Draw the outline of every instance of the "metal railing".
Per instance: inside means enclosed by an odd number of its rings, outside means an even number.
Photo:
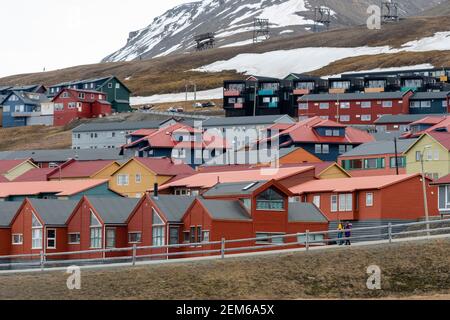
[[[98,265],[116,263],[124,263],[134,266],[141,260],[162,261],[172,258],[180,258],[185,259],[189,257],[204,256],[224,259],[227,254],[236,254],[241,253],[252,254],[264,251],[281,251],[290,248],[299,250],[310,251],[312,247],[318,248],[323,247],[328,248],[332,245],[359,242],[365,245],[369,245],[377,243],[384,244],[389,244],[397,240],[410,241],[436,236],[436,233],[450,237],[450,219],[445,220],[436,220],[396,224],[390,223],[386,225],[369,227],[356,228],[349,230],[308,231],[304,233],[284,234],[252,238],[202,242],[198,243],[189,243],[155,246],[140,246],[134,245],[130,247],[86,250],[81,251],[59,252],[47,253],[43,251],[39,253],[0,256],[0,270],[22,270],[23,268],[44,270],[48,268],[75,264],[88,265]],[[75,258],[72,256],[93,255],[101,255],[101,257]],[[424,229],[412,230],[408,228],[425,226]],[[361,232],[375,232],[362,235],[352,235]],[[125,254],[117,256],[107,256],[108,253]],[[178,250],[187,249],[186,251],[179,251],[171,252],[172,249]],[[155,253],[145,253],[144,251],[158,251]],[[351,232],[350,236],[346,236],[346,232]],[[67,257],[69,259],[51,259]],[[408,236],[406,240],[401,238]],[[320,239],[316,240],[317,235]]]

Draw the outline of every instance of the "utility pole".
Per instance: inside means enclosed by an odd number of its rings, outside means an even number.
[[[426,146],[423,150],[421,154],[421,165],[422,185],[424,202],[424,206],[426,223],[427,236],[430,236],[430,231],[429,216],[427,199],[426,186],[426,180],[424,168],[424,156],[425,150],[430,148],[430,146]]]
[[[257,100],[257,83],[255,80],[254,91],[254,102],[253,115],[255,118],[256,114]]]
[[[396,175],[399,175],[399,171],[398,160],[399,160],[398,155],[397,142],[397,138],[394,138],[395,155],[395,161]]]

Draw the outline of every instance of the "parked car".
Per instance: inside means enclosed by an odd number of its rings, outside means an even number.
[[[214,107],[217,105],[213,102],[209,101],[210,102],[203,103],[202,106],[203,108]]]
[[[171,108],[167,109],[168,112],[179,113],[183,113],[184,111],[185,110],[181,107],[169,107]]]
[[[193,106],[195,108],[203,108],[203,107],[202,103],[194,103]]]

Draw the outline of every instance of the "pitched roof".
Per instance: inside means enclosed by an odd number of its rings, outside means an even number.
[[[195,197],[187,196],[164,195],[160,195],[157,197],[150,197],[153,201],[165,216],[168,222],[180,222],[185,213],[189,207],[195,199]]]
[[[227,171],[219,172],[199,172],[188,177],[182,178],[165,184],[161,186],[161,190],[173,187],[201,188],[203,189],[212,187],[218,183],[226,183],[255,181],[272,180],[281,180],[297,174],[301,174],[314,169],[314,166],[297,166],[295,167],[284,167],[275,169],[267,168],[260,168],[256,170]]]
[[[109,180],[101,179],[92,179],[90,180],[75,180],[53,181],[43,181],[21,182],[0,183],[0,198],[4,198],[10,196],[32,196],[47,193],[55,194],[57,196],[71,196],[107,183]]]
[[[124,198],[116,197],[110,198],[88,197],[89,202],[90,202],[100,216],[102,220],[105,224],[109,224],[116,225],[125,224],[129,216],[135,208],[138,203],[141,199],[129,198]]]
[[[203,121],[203,127],[210,127],[231,126],[236,125],[240,126],[245,125],[256,125],[260,124],[267,125],[276,123],[282,120],[289,123],[293,123],[296,121],[287,115],[267,115],[265,116],[258,116],[236,117],[232,117],[222,118],[224,117],[210,118]]]
[[[7,98],[11,95],[13,94],[17,96],[24,104],[31,105],[39,105],[42,103],[49,103],[50,101],[46,95],[41,93],[30,92],[20,91],[12,91],[7,97]]]
[[[328,222],[327,218],[314,204],[308,203],[296,202],[292,202],[294,203],[289,203],[289,208],[288,212],[289,222]]]
[[[342,158],[346,157],[363,156],[377,155],[388,154],[395,154],[395,146],[394,141],[378,141],[374,142],[370,142],[362,144],[348,152],[345,153],[340,156]],[[401,139],[397,141],[397,153],[401,154],[407,150],[411,145],[417,141],[417,139]]]
[[[313,117],[301,121],[286,130],[282,131],[278,134],[271,137],[270,139],[276,139],[280,137],[287,136],[295,143],[300,143],[304,142],[309,143],[362,143],[374,141],[374,138],[367,132],[350,127],[345,127],[345,136],[336,137],[320,136],[315,129],[321,127],[331,127],[335,126],[342,127],[341,125],[329,120],[324,120],[319,117]]]
[[[4,174],[8,172],[18,166],[27,161],[29,160],[27,159],[19,159],[17,160],[0,160],[0,174]]]
[[[396,123],[400,123],[409,124],[424,118],[431,116],[438,116],[435,114],[400,114],[396,115],[383,115],[374,122],[374,123],[378,125]]]
[[[78,203],[78,201],[70,200],[58,200],[38,199],[34,199],[30,198],[32,199],[28,199],[33,207],[37,212],[36,212],[42,219],[45,225],[56,226],[64,226],[67,220],[70,216]]]
[[[450,151],[450,133],[448,132],[444,132],[430,131],[432,132],[428,132],[428,134],[441,144],[441,145],[449,151]]]
[[[22,205],[22,202],[10,202],[0,201],[0,228],[4,228],[9,227],[20,206]]]
[[[17,151],[6,151],[0,152],[0,160],[30,159],[30,158],[37,162],[65,162],[69,159],[76,159],[80,161],[101,160],[119,160],[124,158],[119,154],[121,150],[115,149],[82,149],[78,150],[70,149],[63,149],[59,150],[39,150]]]
[[[214,186],[204,193],[203,196],[206,197],[222,196],[231,195],[243,195],[252,194],[256,190],[263,185],[267,183],[267,181],[245,181],[247,182],[224,183],[220,183]]]
[[[289,189],[295,194],[299,194],[315,192],[352,192],[358,190],[362,190],[381,189],[397,183],[405,181],[418,176],[414,174],[406,174],[404,175],[387,175],[383,176],[361,177],[345,178],[322,180],[317,180],[309,181]]]
[[[58,177],[65,178],[88,178],[102,170],[108,166],[114,163],[114,161],[110,160],[81,161],[76,161],[72,160],[66,165],[62,165],[60,170],[55,170],[55,172],[48,177],[49,179],[60,178]]]
[[[92,122],[81,125],[73,129],[73,133],[89,132],[110,131],[133,131],[143,129],[158,129],[166,121],[139,121],[135,122],[125,121],[123,122],[112,122],[98,123]]]
[[[412,100],[420,100],[439,99],[446,99],[450,96],[450,92],[448,91],[442,91],[438,92],[417,92],[409,99]]]
[[[138,162],[156,174],[161,175],[173,176],[183,174],[192,174],[196,171],[191,167],[183,163],[176,164],[169,158],[133,158]]]
[[[299,100],[303,102],[314,101],[337,101],[360,100],[373,100],[396,99],[402,99],[407,92],[382,92],[378,93],[350,93],[332,94],[328,93],[318,94],[310,94],[302,96]]]
[[[445,176],[444,176],[439,179],[432,182],[431,185],[435,185],[450,184],[450,174]]]
[[[213,219],[218,220],[231,220],[252,221],[251,217],[247,211],[243,206],[238,200],[207,200],[202,198],[198,198],[198,200],[207,210]]]
[[[15,179],[12,181],[17,182],[21,182],[40,181],[47,181],[48,179],[48,175],[58,169],[52,168],[34,168],[19,176]]]

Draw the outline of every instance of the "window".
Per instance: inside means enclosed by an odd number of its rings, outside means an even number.
[[[364,159],[364,169],[381,169],[385,168],[385,158],[372,158],[368,159]]]
[[[371,115],[361,115],[361,121],[371,121]]]
[[[354,209],[352,209],[353,203],[352,204],[353,198],[352,194],[340,194],[339,197],[339,211],[344,212],[350,212]]]
[[[113,83],[108,83],[108,88],[113,88]]]
[[[438,195],[439,201],[439,210],[444,211],[445,211],[448,209],[450,209],[450,185],[441,185],[443,186],[439,186],[439,197]]]
[[[334,130],[333,131],[333,135],[334,137],[338,137],[342,135],[341,134],[340,130],[336,130],[338,129]]]
[[[154,208],[152,210],[153,214],[152,215],[152,245],[155,246],[163,246],[165,243],[165,236],[164,231],[165,225],[161,218],[159,216]]]
[[[13,234],[12,237],[12,245],[22,245],[23,243],[23,234]]]
[[[69,233],[68,236],[68,243],[71,244],[80,244],[80,233]]]
[[[195,237],[196,235],[196,227],[191,227],[190,230],[190,243],[195,243],[196,241]]]
[[[102,248],[102,231],[101,224],[91,209],[90,226],[90,246],[93,250],[94,249]]]
[[[67,91],[62,94],[62,98],[69,98],[69,94]]]
[[[8,113],[10,112],[10,106],[8,105],[4,105],[3,108],[3,112]]]
[[[346,153],[346,146],[344,145],[339,145],[339,154],[343,154]]]
[[[316,195],[318,196],[314,196],[313,199],[313,203],[316,207],[320,208],[320,203],[321,199],[320,195]]]
[[[203,241],[202,238],[202,227],[200,226],[198,226],[196,230],[197,230],[197,243],[201,243]]]
[[[79,93],[78,97],[80,98],[78,99],[85,99],[85,93]]]
[[[382,103],[382,107],[385,108],[391,108],[393,106],[393,102],[391,101],[383,101]]]
[[[169,232],[169,244],[172,245],[179,244],[179,228],[177,227],[170,227]]]
[[[420,151],[416,151],[415,156],[416,154],[416,161],[421,161],[422,155]]]
[[[323,146],[322,144],[322,153],[325,154],[329,154],[330,150],[329,151],[329,146],[328,144],[324,144]]]
[[[406,157],[404,156],[401,156],[397,157],[397,162],[398,168],[405,168],[406,166]],[[395,162],[396,158],[395,157],[391,157],[390,160],[390,168],[396,168]]]
[[[338,210],[338,199],[337,195],[332,195],[331,198],[331,212],[337,212]]]
[[[117,178],[117,185],[120,186],[128,186],[129,184],[129,176],[127,175],[118,175]]]
[[[269,237],[284,236],[284,234],[282,233],[262,233],[258,232],[257,234],[256,232],[256,243],[259,244],[282,244],[284,243],[284,239],[283,237],[267,239],[263,239]]]
[[[142,237],[142,233],[140,232],[130,232],[128,235],[128,242],[132,244],[134,244],[141,243]]]
[[[329,103],[320,103],[319,108],[320,109],[329,109]]]
[[[138,185],[139,184],[142,182],[142,178],[141,174],[136,174],[135,177],[135,181]]]
[[[366,206],[368,207],[372,207],[373,205],[373,193],[366,193]]]
[[[325,130],[325,136],[332,136],[333,135],[333,131],[331,130]]]
[[[116,89],[120,89],[120,84],[118,83],[116,83],[116,87],[115,85]]]
[[[115,248],[116,246],[116,230],[113,228],[108,228],[110,229],[106,229],[106,248]]]
[[[327,144],[316,144],[315,147],[315,153],[318,154],[328,154],[330,152],[329,145]]]
[[[410,108],[420,108],[421,104],[420,101],[411,101],[410,104]]]
[[[308,110],[308,103],[299,103],[298,106],[299,109],[302,110]]]
[[[210,232],[208,231],[203,231],[202,240],[202,242],[209,242],[210,240]]]
[[[431,101],[427,100],[429,101],[421,101],[420,106],[422,108],[431,108]]]
[[[442,106],[443,108],[447,108],[447,101],[443,100],[445,101],[442,101]]]
[[[372,104],[371,105],[371,101],[364,101],[362,102],[361,103],[361,108],[371,108]]]
[[[340,108],[343,109],[349,109],[350,107],[350,102],[341,102],[340,104]]]
[[[56,229],[47,229],[47,248],[50,249],[56,249]]]
[[[241,199],[242,202],[247,209],[247,210],[251,211],[251,206],[252,202],[251,199],[247,198],[245,198]]]
[[[341,115],[340,117],[340,121],[343,122],[349,122],[350,120],[350,115]]]
[[[257,210],[283,210],[284,208],[284,200],[283,196],[273,189],[271,188],[270,188],[258,195],[256,201]]]
[[[43,232],[42,225],[33,212],[32,217],[32,249],[42,249],[42,240]]]

